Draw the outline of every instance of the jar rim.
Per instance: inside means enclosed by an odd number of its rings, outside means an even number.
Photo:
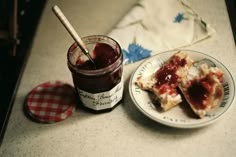
[[[87,40],[96,38],[102,40],[108,40],[113,42],[117,47],[119,51],[119,55],[115,61],[111,64],[103,68],[90,70],[76,68],[78,67],[76,66],[71,62],[70,57],[71,52],[77,51],[77,49],[80,49],[76,42],[75,42],[69,47],[67,55],[68,64],[69,68],[71,68],[77,72],[81,74],[90,75],[100,75],[114,70],[114,66],[115,68],[115,69],[121,65],[123,61],[123,56],[121,48],[118,42],[112,38],[104,35],[89,35],[91,36],[86,36],[81,38],[83,41],[87,39]],[[73,50],[70,49],[74,48],[73,49]]]

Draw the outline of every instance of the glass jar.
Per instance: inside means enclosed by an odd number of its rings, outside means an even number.
[[[118,43],[113,39],[109,37],[100,35],[94,35],[82,38],[82,39],[86,46],[95,63],[95,67],[89,60],[87,57],[77,45],[76,43],[72,44],[68,51],[67,57],[68,61],[68,66],[71,72],[73,80],[74,85],[78,96],[83,106],[94,111],[109,111],[113,109],[119,102],[122,98],[123,94],[123,57],[121,49]]]

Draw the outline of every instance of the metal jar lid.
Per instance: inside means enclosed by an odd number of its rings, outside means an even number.
[[[72,115],[72,114],[75,110],[76,106],[75,101],[75,93],[74,88],[70,85],[66,83],[64,83],[60,81],[53,81],[49,82],[46,82],[35,87],[29,94],[26,101],[25,108],[26,113],[34,120],[38,122],[45,123],[51,123],[58,122],[64,120]]]

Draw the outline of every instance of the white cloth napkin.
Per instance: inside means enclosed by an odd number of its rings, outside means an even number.
[[[124,64],[130,63],[146,58],[159,52],[179,48],[185,46],[187,46],[207,38],[216,32],[207,22],[203,21],[201,17],[194,11],[186,0],[141,0],[132,9],[118,24],[108,35],[116,40],[121,46],[124,56]]]

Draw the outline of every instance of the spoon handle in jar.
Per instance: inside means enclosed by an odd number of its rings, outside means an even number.
[[[52,7],[52,9],[53,11],[60,21],[64,26],[72,37],[76,42],[83,52],[89,59],[93,64],[94,62],[87,49],[84,43],[77,33],[73,27],[62,12],[59,7],[55,5],[55,6]]]

